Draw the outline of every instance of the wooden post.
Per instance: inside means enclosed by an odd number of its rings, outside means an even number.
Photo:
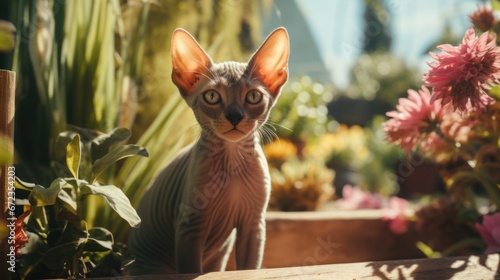
[[[16,72],[0,69],[0,135],[4,136],[4,140],[8,143],[2,143],[7,149],[11,158],[14,154],[13,147],[14,132],[15,92]],[[0,173],[1,193],[0,208],[4,216],[7,209],[7,195],[8,177],[9,166],[7,165],[1,167],[2,169]]]

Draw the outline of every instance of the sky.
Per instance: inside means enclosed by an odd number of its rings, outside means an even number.
[[[440,38],[446,25],[449,24],[454,34],[461,37],[471,25],[468,15],[475,11],[481,1],[475,0],[421,0],[417,1],[405,0],[386,0],[388,23],[392,31],[393,39],[391,50],[395,55],[405,60],[409,66],[417,67],[423,73],[427,68],[426,62],[431,61],[425,51]],[[342,0],[296,0],[300,10],[305,17],[317,46],[335,85],[344,89],[349,83],[349,72],[351,67],[356,60],[362,48],[363,32],[363,0],[346,1]]]

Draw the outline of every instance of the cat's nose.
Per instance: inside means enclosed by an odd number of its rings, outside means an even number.
[[[243,112],[240,110],[236,108],[231,108],[226,112],[225,116],[228,121],[234,126],[236,127],[236,126],[243,118]]]

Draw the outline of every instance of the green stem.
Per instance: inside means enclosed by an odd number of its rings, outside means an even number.
[[[442,131],[438,125],[437,124],[434,128],[434,132],[436,132],[440,138],[444,141],[458,154],[464,159],[471,168],[475,167],[476,162],[472,156],[463,150],[459,148],[461,147],[457,147],[456,142],[446,136]]]
[[[72,264],[72,271],[70,271],[70,278],[76,279],[78,275],[76,274],[78,274],[80,259],[83,252],[83,244],[79,246],[73,257]]]
[[[481,248],[484,247],[484,243],[482,239],[476,238],[466,238],[454,244],[448,248],[444,251],[443,250],[442,256],[445,257],[452,255],[452,254],[461,249],[471,247],[477,247]]]
[[[469,201],[473,209],[478,209],[477,206],[476,201],[474,199],[474,193],[472,189],[471,188],[467,188],[465,191]]]
[[[483,187],[488,194],[489,198],[494,202],[497,207],[497,209],[500,209],[500,196],[499,189],[495,182],[491,179],[491,177],[482,170],[478,168],[477,168],[473,170],[473,171],[476,176],[475,176],[480,182]]]
[[[471,167],[476,179],[480,182],[483,187],[488,194],[491,200],[494,202],[498,209],[500,209],[500,193],[498,193],[498,188],[496,184],[489,175],[485,173],[482,169],[478,168],[476,160],[469,154],[465,152],[454,144],[456,143],[445,135],[437,125],[434,130],[443,140],[447,143],[461,156],[466,160],[467,164]]]
[[[76,181],[75,179],[75,186],[72,186],[75,188],[76,196],[76,213],[79,218],[83,220],[84,220],[84,210],[85,210],[83,206],[82,199],[83,199],[80,193],[80,190],[77,179]]]

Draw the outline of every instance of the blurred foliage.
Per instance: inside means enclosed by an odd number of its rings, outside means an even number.
[[[288,211],[312,211],[320,209],[327,201],[333,198],[334,191],[333,180],[335,176],[335,172],[328,168],[322,159],[308,156],[302,157],[298,157],[297,153],[298,149],[297,144],[287,139],[277,139],[275,141],[265,144],[263,148],[265,156],[268,161],[271,178],[271,195],[269,205],[269,210]]]
[[[360,187],[371,192],[376,192],[388,196],[397,194],[399,190],[399,186],[396,173],[396,165],[404,156],[403,150],[390,144],[386,140],[385,133],[381,125],[385,118],[380,116],[374,118],[371,126],[365,128],[365,134],[366,148],[370,151],[368,156],[361,166],[360,169],[361,178]]]
[[[364,23],[364,30],[363,53],[370,53],[378,51],[388,52],[390,50],[392,39],[391,33],[389,29],[390,18],[388,15],[388,10],[384,1],[380,0],[364,0],[365,8],[363,13]]]
[[[312,158],[301,160],[295,157],[287,159],[279,166],[270,168],[272,190],[269,205],[270,209],[285,211],[309,211],[318,210],[327,200],[331,199],[334,192],[333,181],[335,174],[332,170],[328,169],[322,161]]]
[[[293,158],[297,156],[297,148],[294,143],[289,140],[285,139],[278,139],[278,140],[265,144],[263,148],[264,153],[268,162],[269,166],[273,167],[277,167],[281,166],[281,164],[289,159]]]
[[[11,164],[15,161],[11,152],[13,151],[11,141],[5,136],[1,134],[0,135],[0,166],[4,166],[8,164]]]
[[[386,104],[391,106],[395,105],[400,97],[404,97],[408,88],[415,88],[419,83],[420,78],[416,70],[407,66],[402,59],[395,56],[391,53],[392,34],[390,29],[391,15],[391,9],[396,6],[386,1],[378,0],[364,0],[365,8],[363,16],[364,20],[363,47],[357,62],[354,65],[351,72],[351,83],[346,90],[342,90],[342,94],[351,99],[358,99],[372,101],[381,101],[380,105],[374,102],[373,106],[380,106]],[[385,108],[375,109],[371,110],[378,114],[383,114]],[[364,125],[370,122],[370,120],[363,120],[356,123],[360,125]],[[366,116],[366,118],[371,118],[371,116]]]
[[[394,173],[396,164],[402,157],[402,150],[390,144],[385,141],[385,134],[381,125],[385,118],[381,116],[374,119],[372,124],[365,128],[358,126],[354,126],[348,127],[344,125],[340,125],[332,132],[324,134],[315,141],[309,142],[304,153],[306,157],[311,157],[320,159],[325,161],[327,165],[337,171],[337,176],[341,176],[340,172],[345,168],[359,173],[359,182],[349,182],[355,184],[366,190],[388,196],[397,193],[399,187]],[[341,189],[342,186],[335,186]]]
[[[333,132],[325,133],[316,141],[311,141],[306,148],[305,154],[318,158],[322,158],[330,165],[344,165],[353,166],[359,168],[368,157],[370,152],[367,148],[366,143],[366,137],[364,129],[359,126],[348,127],[344,125],[339,125]]]
[[[396,105],[399,98],[406,96],[406,92],[408,88],[417,88],[419,80],[418,73],[414,70],[406,66],[402,59],[400,59],[388,52],[378,52],[371,54],[362,54],[352,69],[352,82],[345,92],[346,96],[355,99],[375,100],[380,100],[392,106]]]
[[[432,201],[420,209],[415,213],[416,225],[416,229],[420,237],[417,247],[425,253],[427,257],[445,257],[461,255],[480,254],[484,250],[484,246],[474,225],[476,222],[480,221],[480,215],[461,201],[450,195],[446,195]]]
[[[14,25],[10,22],[2,20],[0,20],[0,52],[9,52],[13,50],[15,46],[15,35],[16,29]]]
[[[142,53],[131,52],[144,44],[144,31],[133,29],[125,32],[118,0],[106,1],[57,1],[40,0],[36,1],[20,1],[12,6],[12,20],[18,28],[16,50],[13,56],[13,69],[18,75],[16,115],[16,144],[22,172],[27,176],[36,177],[40,167],[47,167],[54,156],[54,143],[58,134],[66,129],[68,124],[103,131],[109,131],[116,126],[130,127],[134,113],[123,109],[129,107],[135,100],[135,88],[128,86],[138,79],[139,71],[134,71]],[[145,2],[136,9],[146,13],[149,3]],[[34,181],[41,178],[30,178]],[[147,16],[140,19],[146,21]]]
[[[276,126],[276,133],[280,138],[299,139],[306,141],[311,140],[320,136],[332,128],[334,123],[328,114],[327,104],[333,99],[333,93],[323,85],[312,81],[309,76],[304,76],[296,80],[289,81],[284,87],[281,94],[270,115],[268,123],[272,126]]]

